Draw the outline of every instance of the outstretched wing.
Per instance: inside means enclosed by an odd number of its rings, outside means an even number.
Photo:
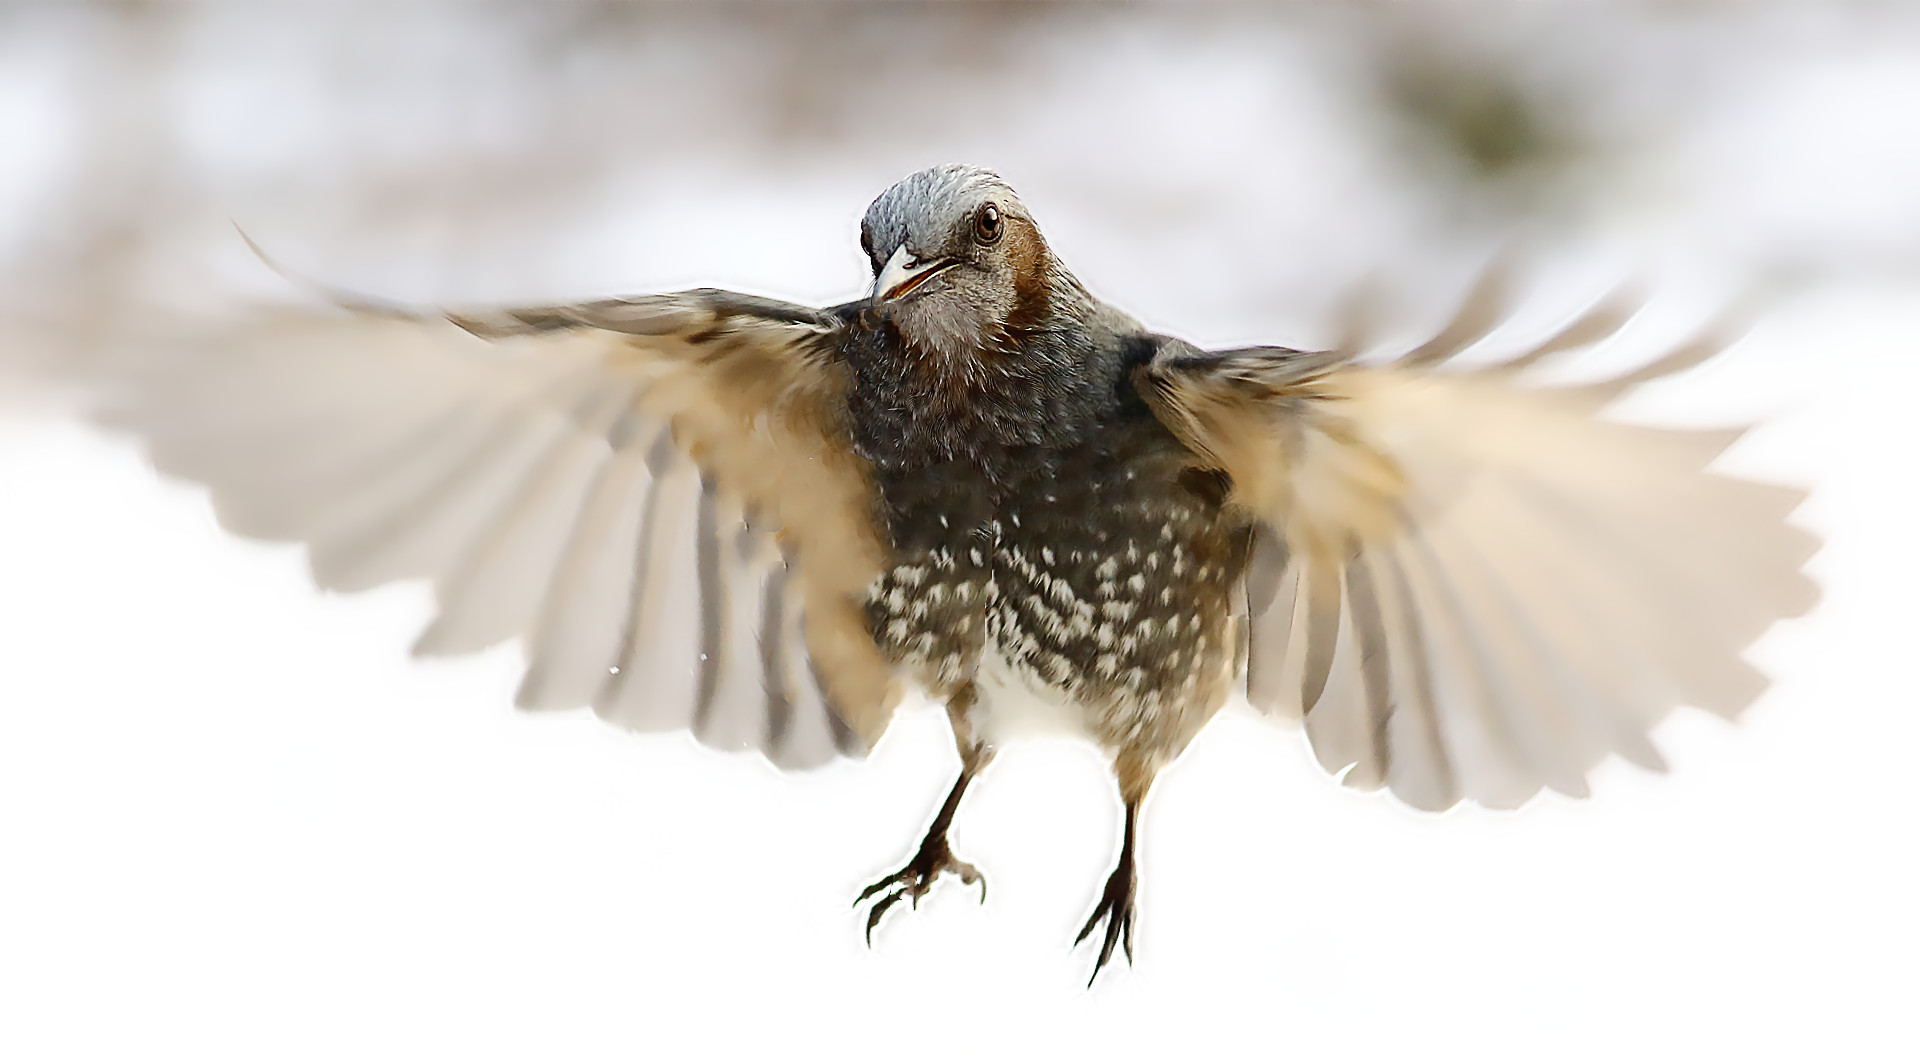
[[[530,660],[516,701],[534,710],[589,705],[608,720],[637,729],[691,728],[705,744],[760,750],[781,766],[815,766],[839,752],[863,753],[886,725],[898,688],[867,634],[857,600],[883,564],[863,465],[845,440],[843,375],[832,354],[842,315],[712,289],[557,307],[424,317],[375,306],[344,310],[280,311],[213,334],[145,335],[104,399],[102,419],[143,436],[160,470],[208,484],[222,524],[241,535],[306,543],[317,582],[348,592],[413,577],[433,581],[439,614],[415,644],[418,654],[461,654],[520,637]]]
[[[1516,382],[1532,364],[1607,336],[1626,320],[1624,305],[1605,302],[1541,345],[1502,363],[1477,369],[1441,368],[1493,327],[1491,286],[1485,286],[1440,337],[1386,365],[1364,367],[1345,354],[1254,348],[1208,353],[1169,346],[1134,379],[1158,416],[1210,467],[1232,478],[1231,499],[1252,517],[1257,538],[1246,581],[1248,698],[1260,710],[1302,721],[1319,761],[1356,788],[1388,787],[1407,804],[1441,810],[1463,799],[1515,807],[1544,787],[1584,796],[1586,774],[1610,752],[1655,770],[1664,766],[1646,733],[1679,703],[1733,716],[1766,685],[1740,654],[1769,624],[1809,609],[1817,592],[1800,570],[1816,541],[1783,521],[1804,495],[1800,491],[1714,475],[1708,467],[1741,431],[1680,431],[1625,425],[1598,416],[1623,391],[1703,361],[1726,343],[1711,333],[1630,374],[1601,383],[1545,388]]]

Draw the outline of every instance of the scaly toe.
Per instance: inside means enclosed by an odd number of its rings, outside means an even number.
[[[984,876],[974,867],[953,857],[949,849],[943,844],[932,847],[923,846],[903,868],[869,885],[854,900],[855,907],[871,898],[883,895],[869,913],[866,932],[869,946],[872,932],[886,912],[903,899],[908,900],[910,906],[916,908],[922,896],[930,892],[934,884],[942,874],[951,873],[965,884],[979,885],[984,903],[986,885]]]

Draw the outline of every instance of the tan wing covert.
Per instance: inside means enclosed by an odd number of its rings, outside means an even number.
[[[1548,388],[1515,380],[1528,366],[1612,334],[1629,314],[1620,302],[1604,302],[1542,344],[1492,367],[1440,369],[1494,326],[1495,282],[1485,283],[1442,336],[1385,365],[1361,366],[1351,355],[1256,348],[1214,353],[1169,348],[1135,377],[1156,413],[1210,468],[1225,471],[1257,534],[1247,582],[1247,695],[1256,708],[1303,723],[1319,761],[1355,788],[1387,788],[1416,808],[1443,809],[1461,800],[1515,807],[1544,787],[1584,796],[1587,773],[1611,752],[1656,770],[1664,765],[1646,733],[1679,703],[1732,717],[1760,693],[1766,680],[1740,656],[1774,621],[1806,612],[1818,593],[1800,569],[1817,543],[1784,520],[1805,496],[1799,490],[1717,476],[1708,467],[1741,430],[1691,431],[1630,426],[1600,416],[1623,391],[1701,362],[1727,342],[1711,332],[1631,374],[1604,382]]]

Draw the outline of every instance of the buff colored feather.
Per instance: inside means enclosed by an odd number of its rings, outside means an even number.
[[[1361,366],[1342,356],[1264,348],[1164,356],[1145,371],[1141,387],[1156,411],[1206,463],[1232,477],[1232,498],[1263,526],[1249,573],[1247,695],[1257,708],[1304,724],[1318,759],[1353,787],[1384,788],[1421,809],[1442,809],[1462,800],[1515,807],[1544,787],[1584,796],[1587,773],[1610,753],[1655,770],[1665,765],[1647,732],[1680,703],[1732,717],[1764,690],[1765,680],[1740,654],[1773,621],[1806,612],[1817,592],[1800,571],[1816,544],[1784,520],[1804,496],[1793,489],[1721,477],[1709,465],[1740,433],[1627,426],[1601,416],[1612,399],[1637,385],[1696,365],[1726,343],[1724,326],[1619,379],[1559,389],[1525,385],[1525,368],[1607,336],[1629,317],[1619,298],[1606,300],[1533,349],[1479,370],[1437,370],[1497,319],[1498,277],[1485,281],[1443,335],[1385,366]]]

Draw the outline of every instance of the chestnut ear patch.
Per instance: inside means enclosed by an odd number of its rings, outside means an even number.
[[[1008,330],[1017,332],[1038,326],[1049,316],[1053,294],[1049,261],[1038,233],[1030,224],[1022,222],[1008,223],[1003,221],[1002,228],[1013,227],[1011,233],[1006,235],[1006,245],[999,251],[1001,260],[1010,275],[1014,289],[1014,303],[1005,320]]]

